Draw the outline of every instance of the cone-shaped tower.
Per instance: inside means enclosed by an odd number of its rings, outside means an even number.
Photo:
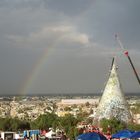
[[[119,120],[123,121],[127,123],[131,121],[132,119],[128,106],[127,102],[126,101],[123,93],[122,90],[119,79],[117,73],[117,67],[116,69],[114,58],[113,59],[111,68],[111,72],[109,78],[109,79],[105,87],[105,89],[102,96],[96,111],[95,118],[96,120],[100,120],[104,118],[109,119],[114,117]]]

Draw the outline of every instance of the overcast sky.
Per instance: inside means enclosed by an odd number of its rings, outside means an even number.
[[[140,75],[140,0],[62,0],[0,0],[0,95],[12,94],[25,95],[31,94],[62,93],[99,93],[103,91],[105,86],[105,83],[108,79],[111,60],[114,55],[116,56],[116,61],[119,67],[118,72],[124,93],[131,92],[140,92],[140,87],[127,59],[123,54],[118,45],[114,37],[115,33],[118,33],[121,40],[125,48],[129,50],[130,55],[139,75]]]

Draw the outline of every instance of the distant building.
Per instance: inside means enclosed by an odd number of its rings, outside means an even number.
[[[62,99],[61,102],[60,102],[56,105],[73,105],[76,104],[74,105],[86,104],[88,102],[90,104],[95,104],[95,105],[99,103],[99,99],[98,98],[96,99]]]

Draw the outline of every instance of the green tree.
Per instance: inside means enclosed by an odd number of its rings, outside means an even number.
[[[115,133],[120,130],[124,129],[126,126],[126,124],[125,123],[120,121],[115,118],[111,118],[113,119],[103,119],[100,121],[100,125],[102,129],[103,127],[103,132],[107,132],[110,128],[111,133]]]
[[[58,116],[53,113],[50,113],[46,112],[48,113],[39,116],[35,121],[31,122],[31,128],[34,129],[47,129],[51,127],[56,127],[56,126],[58,122]]]
[[[77,108],[77,106],[78,105],[74,104],[73,103],[72,108]]]
[[[56,111],[58,107],[56,103],[53,103],[53,112],[57,112]]]
[[[30,128],[30,123],[27,121],[20,121],[18,125],[18,130],[27,130],[25,129],[29,130]]]
[[[78,136],[79,132],[78,134],[78,129],[74,126],[70,126],[69,129],[68,133],[67,131],[67,135],[71,140],[75,140],[76,136]]]
[[[140,124],[138,124],[130,123],[129,125],[128,123],[128,127],[127,125],[128,129],[136,131],[139,131],[140,129]]]
[[[20,109],[21,110],[18,110],[19,115],[20,113],[24,113],[24,110]]]
[[[76,128],[77,124],[80,120],[81,119],[76,118],[72,115],[70,114],[69,114],[65,115],[65,116],[60,118],[60,123],[62,128],[63,128],[67,135],[70,139],[74,139],[78,132]]]
[[[7,117],[8,118],[4,118],[2,124],[2,130],[5,131],[12,131],[12,129],[11,122],[12,122],[11,118]]]
[[[20,119],[14,118],[6,117],[8,118],[0,118],[0,129],[4,131],[16,131],[21,130],[30,129],[30,125],[29,122],[18,120]]]
[[[140,103],[137,103],[132,106],[135,106],[131,108],[131,112],[134,114],[136,114],[140,113]]]
[[[85,112],[86,111],[82,111],[77,114],[77,115],[80,119],[81,117],[81,121],[85,119],[89,116],[89,113]]]
[[[89,101],[88,103],[87,101],[85,104],[86,107],[89,107],[90,105]]]
[[[73,109],[70,107],[65,107],[64,110],[67,111],[71,111]]]

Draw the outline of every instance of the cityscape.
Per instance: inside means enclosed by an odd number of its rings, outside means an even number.
[[[101,96],[94,95],[94,93],[91,97],[91,93],[89,96],[85,94],[81,95],[76,95],[72,96],[68,95],[64,95],[60,97],[59,95],[51,96],[29,96],[25,97],[19,96],[1,97],[0,100],[0,117],[4,117],[11,116],[12,118],[16,117],[22,120],[34,120],[38,118],[40,114],[44,114],[48,112],[51,113],[55,110],[55,114],[59,116],[65,116],[65,114],[69,114],[69,113],[75,116],[80,112],[80,111],[85,112],[91,116],[94,114],[99,103]],[[137,124],[140,124],[140,110],[136,110],[139,112],[134,112],[134,108],[137,108],[137,105],[139,108],[140,103],[139,105],[140,101],[139,94],[133,95],[131,95],[133,94],[125,96],[127,97],[127,101],[132,112],[134,113],[133,116],[134,119]],[[56,107],[54,108],[53,106],[55,105]]]

